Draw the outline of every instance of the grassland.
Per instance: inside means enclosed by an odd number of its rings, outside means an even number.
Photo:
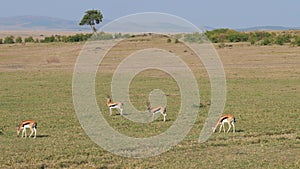
[[[61,43],[14,45],[0,45],[0,146],[0,168],[300,168],[300,162],[300,75],[300,48],[285,46],[262,46],[234,45],[229,48],[216,49],[224,65],[227,81],[227,100],[224,113],[233,113],[237,119],[236,125],[237,133],[214,133],[208,141],[202,144],[198,144],[198,138],[210,105],[210,85],[207,75],[200,62],[196,60],[192,53],[181,48],[180,44],[169,43],[164,39],[152,42],[147,36],[146,40],[136,39],[119,45],[104,62],[103,69],[99,70],[96,81],[96,91],[98,104],[108,122],[117,130],[128,135],[138,137],[144,137],[158,134],[170,127],[177,117],[179,98],[179,93],[175,81],[166,74],[156,71],[141,72],[133,81],[130,87],[132,103],[142,110],[149,93],[154,88],[160,88],[166,92],[168,101],[168,119],[164,124],[161,117],[149,124],[143,125],[131,122],[120,116],[115,111],[113,116],[108,116],[108,111],[105,107],[105,93],[110,91],[109,84],[115,60],[119,60],[133,49],[135,43],[145,42],[145,48],[155,44],[164,45],[171,52],[184,57],[197,77],[202,104],[195,124],[185,139],[170,150],[158,156],[144,159],[134,159],[121,157],[108,152],[91,141],[84,132],[78,121],[73,107],[72,92],[72,77],[74,65],[77,57],[84,44],[80,43]],[[23,119],[35,119],[38,123],[37,139],[27,139],[16,137],[15,125]]]

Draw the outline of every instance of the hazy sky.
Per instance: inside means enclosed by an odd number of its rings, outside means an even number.
[[[91,9],[99,9],[103,13],[104,19],[111,20],[130,14],[144,12],[160,12],[167,13],[184,18],[189,21],[198,26],[209,26],[217,28],[223,27],[230,28],[239,28],[255,26],[281,26],[300,27],[300,0],[2,0],[0,8],[0,17],[27,15],[32,15],[56,17],[64,19],[75,20],[80,20],[86,10]]]

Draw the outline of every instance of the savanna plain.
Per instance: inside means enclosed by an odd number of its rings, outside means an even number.
[[[115,109],[110,117],[106,103],[106,95],[111,93],[111,80],[115,68],[126,56],[137,50],[149,48],[163,48],[167,51],[181,57],[191,69],[197,80],[201,97],[198,115],[194,125],[188,134],[180,143],[169,150],[157,156],[137,159],[118,156],[107,151],[96,144],[86,135],[77,118],[74,108],[72,94],[72,82],[73,72],[77,57],[84,46],[84,42],[74,43],[64,43],[60,42],[48,43],[0,44],[0,168],[296,168],[300,167],[300,48],[287,45],[256,46],[244,43],[237,43],[220,48],[216,44],[216,49],[223,64],[226,76],[227,93],[224,114],[230,113],[236,116],[236,133],[213,133],[209,139],[203,143],[198,142],[200,132],[203,126],[211,105],[210,101],[211,95],[208,75],[201,61],[193,52],[182,43],[176,41],[171,37],[149,34],[140,36],[131,37],[119,43],[110,50],[103,60],[97,73],[95,86],[96,98],[99,107],[108,123],[116,130],[129,136],[136,137],[147,137],[157,135],[167,130],[175,121],[179,112],[181,99],[180,92],[175,80],[168,74],[159,70],[146,70],[137,74],[131,83],[129,93],[132,104],[138,109],[143,111],[150,92],[157,88],[165,92],[167,100],[167,119],[164,123],[161,115],[153,122],[145,124],[135,123],[121,116]],[[37,121],[37,138],[25,138],[17,137],[16,125],[26,119],[33,119]],[[112,43],[112,41],[104,41],[98,43]],[[101,50],[101,46],[90,50]]]

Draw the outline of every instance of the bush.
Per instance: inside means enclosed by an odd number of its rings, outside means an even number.
[[[24,42],[25,41],[27,43],[35,42],[34,41],[34,40],[32,36],[25,38]]]
[[[109,40],[113,39],[113,35],[108,33],[103,32],[99,32],[101,33],[98,33],[94,36],[93,36],[92,40]]]
[[[17,37],[15,41],[17,43],[22,43],[22,38],[21,37]]]
[[[248,39],[248,41],[249,41],[251,45],[255,45],[256,39],[252,38]]]
[[[5,36],[4,43],[7,44],[13,44],[14,42],[14,36],[7,36],[6,38]]]
[[[239,32],[232,32],[227,35],[227,40],[230,42],[244,42],[248,41],[249,36],[247,34]]]
[[[126,34],[122,35],[122,38],[126,38],[124,39],[131,37],[131,35],[129,34]]]
[[[249,33],[234,31],[236,30],[226,29],[215,29],[217,30],[208,31],[204,34],[209,38],[209,40],[214,43],[232,42],[244,42],[248,41],[249,37],[250,37]]]
[[[122,38],[122,34],[120,33],[115,33],[114,36],[115,39],[119,39]]]
[[[45,37],[44,40],[40,41],[43,43],[46,43],[55,42],[55,37],[53,35],[50,37]]]
[[[284,41],[282,37],[279,36],[275,38],[275,44],[279,45],[283,45]]]
[[[3,39],[0,39],[0,44],[3,44]]]
[[[267,46],[265,45],[270,45],[272,42],[270,38],[266,37],[267,38],[262,39],[261,44],[262,45]]]
[[[91,34],[75,34],[77,35],[65,36],[61,36],[60,39],[61,42],[75,42],[86,41],[93,35]]]
[[[183,40],[186,42],[195,43],[199,43],[203,42],[203,37],[204,39],[203,35],[197,32],[198,33],[186,34],[185,33]],[[177,40],[179,39],[177,38],[176,38]]]
[[[295,39],[295,44],[298,46],[300,46],[300,37],[298,35]]]

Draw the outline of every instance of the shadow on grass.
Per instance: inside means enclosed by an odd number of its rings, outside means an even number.
[[[50,135],[36,135],[37,138],[45,138],[50,137]]]
[[[240,133],[246,132],[244,131],[246,130],[238,129],[240,130],[236,130],[235,132]]]

